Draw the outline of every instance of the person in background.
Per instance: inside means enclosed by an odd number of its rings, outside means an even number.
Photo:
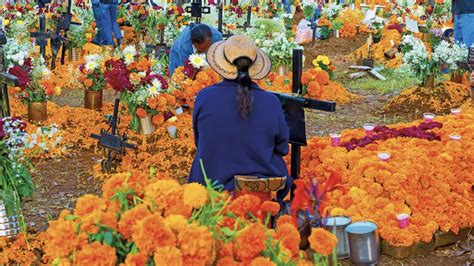
[[[120,46],[122,43],[122,34],[117,22],[118,0],[100,0],[101,4],[100,3],[101,10],[103,14],[103,27],[104,45],[110,45],[115,46],[116,44],[113,39],[113,34],[117,41],[117,45]]]
[[[454,38],[456,42],[465,44],[467,47],[471,47],[474,43],[474,4],[473,0],[452,0],[452,10],[454,21]]]
[[[96,24],[97,32],[94,39],[93,38],[92,43],[100,46],[104,43],[103,28],[103,20],[104,16],[100,7],[100,0],[91,0],[92,9],[94,17]]]
[[[169,72],[170,78],[173,74],[175,69],[180,66],[183,66],[186,60],[191,55],[195,53],[205,53],[209,48],[212,44],[222,40],[222,34],[216,29],[212,27],[205,24],[192,24],[187,26],[174,42],[172,46],[170,52],[169,61]]]
[[[224,81],[201,90],[197,95],[193,116],[194,141],[197,147],[196,155],[190,171],[189,182],[205,183],[204,175],[200,165],[201,159],[207,176],[211,181],[215,181],[226,190],[239,192],[239,188],[245,188],[252,187],[252,191],[268,199],[270,194],[269,190],[277,193],[277,198],[281,203],[291,187],[292,181],[283,158],[289,151],[289,131],[282,106],[278,98],[271,93],[261,89],[252,81],[265,78],[271,69],[271,62],[267,55],[263,53],[249,37],[241,35],[234,35],[226,40],[215,43],[209,49],[207,53],[207,60],[209,64],[217,73],[223,77]],[[255,182],[253,186],[245,186],[246,182]],[[242,177],[249,181],[239,182]],[[269,183],[265,186],[259,186],[265,182]]]

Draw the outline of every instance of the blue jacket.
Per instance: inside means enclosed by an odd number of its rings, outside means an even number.
[[[183,31],[174,42],[171,48],[169,58],[169,72],[171,77],[175,69],[180,66],[183,66],[186,59],[188,59],[190,55],[194,53],[192,44],[191,39],[191,29],[192,25],[186,27]],[[222,40],[222,34],[212,26],[209,26],[211,30],[212,34],[211,39],[211,44]]]
[[[288,176],[286,194],[291,184],[286,165],[282,157],[289,153],[289,131],[281,104],[278,98],[274,95],[257,87],[250,90],[253,100],[252,110],[246,120],[242,119],[238,113],[236,100],[238,83],[234,81],[224,80],[224,81],[204,89],[198,93],[193,114],[193,122],[194,136],[197,152],[190,172],[189,181],[204,184],[204,179],[199,160],[202,159],[207,176],[211,180],[223,185],[225,190],[233,191],[234,187],[234,175],[251,175],[263,177]]]

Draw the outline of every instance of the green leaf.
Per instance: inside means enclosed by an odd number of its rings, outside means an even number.
[[[225,235],[231,237],[235,235],[236,233],[236,232],[227,227],[224,227],[220,229]]]
[[[77,216],[70,214],[67,215],[63,218],[67,221],[72,221],[76,219],[77,217]]]
[[[104,243],[110,246],[112,246],[114,238],[112,232],[108,231],[104,234]]]

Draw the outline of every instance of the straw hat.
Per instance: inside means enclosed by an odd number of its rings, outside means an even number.
[[[246,57],[253,61],[253,63],[249,69],[249,74],[252,79],[257,80],[265,78],[271,70],[271,62],[267,55],[258,48],[253,40],[246,36],[242,35],[234,35],[225,40],[214,43],[209,49],[207,53],[207,60],[210,66],[219,74],[225,78],[233,80],[237,78],[237,68],[232,64],[234,60],[240,57]]]

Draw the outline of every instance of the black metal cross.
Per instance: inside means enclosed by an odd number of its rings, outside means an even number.
[[[314,46],[316,37],[317,27],[317,20],[319,19],[320,15],[320,10],[318,7],[314,12],[313,16],[309,25],[312,30],[312,46]]]
[[[203,14],[210,14],[210,7],[206,6],[203,6],[202,0],[192,0],[191,5],[192,6],[187,6],[185,9],[186,12],[191,14],[191,17],[195,18],[195,22],[197,23],[201,23],[202,15]]]
[[[36,45],[40,47],[40,53],[44,59],[46,55],[46,53],[45,55],[47,43],[49,38],[50,39],[52,35],[48,32],[46,32],[46,26],[45,17],[44,13],[40,14],[39,23],[40,23],[38,32],[32,32],[30,33],[30,37],[35,38],[35,41]]]
[[[115,99],[114,111],[112,116],[109,120],[110,128],[107,130],[101,130],[100,135],[92,134],[91,137],[98,140],[98,148],[102,149],[106,159],[102,161],[102,167],[103,171],[107,173],[111,173],[117,165],[120,156],[125,155],[125,148],[135,149],[134,145],[126,142],[127,139],[125,134],[121,136],[117,129],[118,121],[118,115],[119,105],[120,99]]]

